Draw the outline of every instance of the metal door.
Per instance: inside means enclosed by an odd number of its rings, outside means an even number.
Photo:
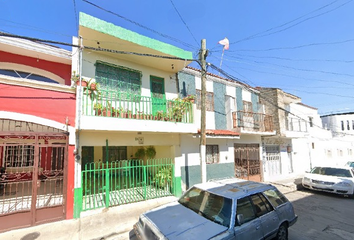
[[[235,166],[235,177],[253,181],[258,181],[258,182],[262,181],[261,170],[261,165],[259,148],[259,144],[234,144],[234,154],[235,160],[234,158]]]
[[[12,135],[0,135],[0,149],[2,152],[0,162],[1,170],[0,187],[0,216],[3,220],[0,226],[0,232],[17,228],[35,225],[42,223],[65,219],[66,179],[65,175],[66,171],[68,139],[66,134],[60,133],[27,133],[16,134],[12,133]]]
[[[166,113],[166,102],[164,84],[164,79],[162,78],[155,77],[151,76],[150,79],[150,85],[152,101],[152,113],[153,115],[157,115],[159,113]]]
[[[277,145],[271,146],[273,145],[271,145],[265,146],[266,157],[265,168],[265,169],[267,176],[271,178],[272,177],[281,175],[281,163],[280,150],[279,145]]]

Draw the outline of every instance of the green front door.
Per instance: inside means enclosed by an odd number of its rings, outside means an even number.
[[[158,112],[166,113],[166,102],[164,84],[164,79],[162,78],[157,77],[153,76],[150,76],[150,85],[152,101],[152,111],[153,115],[157,115]]]

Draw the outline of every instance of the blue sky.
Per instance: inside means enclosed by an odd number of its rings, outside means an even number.
[[[43,0],[1,0],[0,5],[0,31],[27,36],[70,43],[73,36],[77,36],[77,13],[81,11],[114,24],[158,40],[172,44],[197,54],[201,39],[206,39],[207,47],[210,51],[207,61],[219,67],[223,48],[217,42],[227,36],[230,42],[230,49],[224,52],[222,66],[223,70],[251,86],[276,87],[302,98],[302,102],[318,109],[320,115],[341,112],[354,112],[354,0],[348,0],[257,0],[221,0],[217,1],[207,0],[200,1],[192,0],[155,0],[151,1],[135,0],[124,1],[110,0],[101,1],[95,0],[86,0],[123,17],[109,13],[82,0],[47,1]],[[167,34],[170,38],[162,37]]]

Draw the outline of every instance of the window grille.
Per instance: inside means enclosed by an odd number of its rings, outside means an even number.
[[[206,97],[205,101],[206,107],[206,111],[214,111],[214,94],[211,92],[206,92]],[[196,106],[199,111],[201,108],[201,90],[196,90]]]
[[[5,166],[3,167],[20,167],[33,166],[34,160],[34,146],[30,145],[18,145],[16,146],[6,146],[5,151],[5,158],[6,156],[5,162]]]
[[[209,164],[218,163],[219,161],[219,149],[218,145],[206,145],[206,163]]]
[[[134,95],[140,95],[141,91],[141,81],[142,73],[136,70],[124,67],[102,62],[98,61],[96,64],[96,75],[95,73],[96,82],[99,83],[102,89],[113,90],[117,90]]]

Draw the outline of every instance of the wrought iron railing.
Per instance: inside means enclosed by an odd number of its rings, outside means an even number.
[[[305,120],[296,118],[291,118],[289,116],[286,120],[286,130],[296,132],[307,132],[308,130],[307,126],[308,124]]]
[[[94,94],[88,89],[84,89],[82,109],[83,115],[90,116],[97,116],[117,118],[125,118],[147,120],[152,120],[187,123],[193,123],[193,110],[192,103],[188,101],[179,98],[171,100],[141,96],[127,93],[110,90],[100,90],[100,95]]]
[[[245,130],[251,131],[264,132],[270,132],[274,131],[273,123],[273,119],[272,116],[264,114],[258,113],[239,111],[237,111],[232,113],[233,119],[233,128],[241,128]]]
[[[114,206],[156,198],[174,195],[175,191],[174,167],[172,159],[150,159],[146,161],[140,160],[126,160],[107,163],[92,163],[85,165],[85,170],[82,171],[83,211],[100,208]]]

